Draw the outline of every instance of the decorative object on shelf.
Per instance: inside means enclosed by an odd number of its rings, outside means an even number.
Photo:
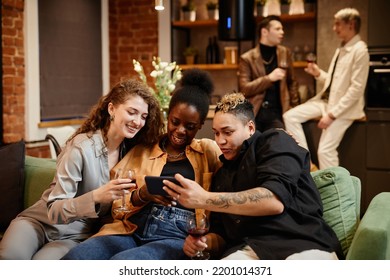
[[[263,12],[263,7],[266,1],[267,0],[256,0],[255,3],[254,16],[262,16]]]
[[[213,44],[212,37],[209,37],[209,42],[206,48],[206,63],[208,64],[212,64],[213,62],[214,55],[213,50]]]
[[[185,56],[186,60],[186,64],[195,64],[196,57],[198,54],[198,49],[194,48],[196,47],[189,46],[184,50],[183,55]]]
[[[206,3],[206,7],[208,14],[208,18],[211,19],[218,20],[219,18],[218,2],[215,2],[218,0],[211,1],[211,0]]]
[[[269,15],[275,15],[280,16],[281,14],[281,5],[280,0],[265,0],[265,2],[263,10],[263,16],[265,17]]]
[[[149,74],[154,80],[154,87],[149,87],[151,92],[155,93],[162,109],[163,110],[167,109],[171,98],[171,94],[174,90],[178,81],[182,78],[182,71],[180,67],[174,62],[169,62],[171,63],[161,61],[160,57],[153,57],[152,66],[153,64],[154,70]],[[139,61],[133,59],[133,63],[134,69],[138,74],[141,80],[147,85],[148,85],[146,76],[143,68]]]
[[[155,0],[155,10],[156,10],[160,11],[165,9],[164,8],[163,0]]]
[[[296,61],[302,61],[303,59],[303,54],[301,50],[301,47],[297,45],[295,47],[294,45],[293,52],[293,60]]]
[[[220,53],[219,46],[217,40],[217,36],[212,36],[214,37],[209,37],[209,42],[206,48],[206,63],[209,64],[216,64],[220,63]]]
[[[181,9],[183,13],[183,20],[188,21],[195,21],[196,19],[196,6],[193,1],[194,0],[188,0],[186,4],[181,7]]]
[[[213,42],[212,46],[213,50],[213,62],[211,62],[217,64],[220,63],[220,53],[219,46],[217,40],[217,36],[214,36],[213,38]]]
[[[304,0],[290,0],[289,13],[290,15],[299,14],[303,14],[305,13],[304,6]]]
[[[237,64],[238,60],[237,56],[238,50],[237,46],[227,46],[224,48],[225,54],[225,64]]]

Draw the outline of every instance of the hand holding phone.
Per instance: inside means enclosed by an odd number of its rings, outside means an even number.
[[[180,183],[172,176],[145,176],[145,181],[147,189],[150,194],[157,195],[168,196],[168,194],[163,190],[163,186],[164,186],[163,180],[168,180],[178,185],[180,185]]]

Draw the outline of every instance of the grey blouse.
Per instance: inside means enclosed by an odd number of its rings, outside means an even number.
[[[90,138],[84,133],[78,135],[68,143],[57,160],[57,170],[54,178],[50,186],[42,195],[39,201],[21,213],[19,217],[27,217],[35,219],[43,225],[48,240],[67,239],[82,240],[88,237],[92,234],[92,227],[97,218],[109,213],[110,209],[110,204],[104,205],[95,205],[91,191],[105,184],[110,180],[107,149],[105,145],[100,131],[96,131]]]

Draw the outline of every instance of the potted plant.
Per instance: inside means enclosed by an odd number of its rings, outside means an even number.
[[[188,0],[186,4],[181,7],[181,9],[183,13],[183,19],[187,21],[195,21],[196,19],[196,7],[193,1],[194,0]]]
[[[208,14],[208,18],[211,19],[218,20],[219,18],[218,2],[214,2],[217,0],[211,1],[206,2],[206,7]]]
[[[184,55],[186,60],[186,64],[195,64],[195,59],[198,53],[198,49],[194,48],[196,47],[189,46],[184,50],[183,55]]]
[[[263,12],[263,7],[265,4],[266,0],[256,0],[255,3],[256,7],[255,11],[255,15],[260,16],[262,16]]]

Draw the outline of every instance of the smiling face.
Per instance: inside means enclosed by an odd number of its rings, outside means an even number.
[[[142,97],[135,95],[127,99],[126,102],[115,107],[111,102],[108,106],[109,113],[113,118],[109,130],[111,135],[115,135],[122,138],[133,138],[137,133],[145,124],[148,114],[148,105]]]
[[[252,120],[245,123],[239,118],[235,115],[230,113],[225,113],[220,111],[215,114],[213,121],[213,131],[215,136],[215,140],[222,152],[224,156],[227,160],[231,160],[236,159],[239,155],[242,146],[244,141],[250,137],[255,131],[255,126]]]
[[[167,130],[169,142],[170,147],[175,150],[179,151],[183,151],[187,145],[191,143],[199,129],[201,128],[201,122],[199,113],[194,106],[189,105],[185,103],[179,103],[171,109],[168,118]]]

